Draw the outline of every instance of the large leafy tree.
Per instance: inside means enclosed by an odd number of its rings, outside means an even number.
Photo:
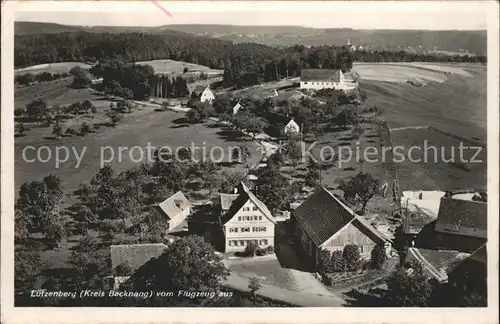
[[[220,256],[216,254],[212,246],[205,242],[202,237],[196,236],[188,236],[178,240],[171,244],[161,256],[156,259],[152,259],[136,271],[129,281],[130,286],[138,290],[169,291],[178,291],[182,290],[186,291],[215,290],[219,289],[222,281],[229,275],[229,271],[224,265]],[[177,298],[175,298],[171,301],[175,303]]]
[[[427,278],[423,274],[420,269],[415,269],[411,272],[408,272],[403,269],[399,269],[387,278],[386,282],[387,286],[387,289],[382,298],[389,307],[424,307],[429,306],[429,299],[433,292],[434,287]]]
[[[343,191],[345,199],[349,202],[354,204],[357,203],[361,203],[361,211],[362,215],[366,210],[366,206],[370,199],[378,192],[379,186],[379,182],[372,174],[363,172],[361,171],[355,176],[345,181],[340,181],[339,189]]]
[[[15,290],[19,292],[26,291],[33,289],[37,278],[44,266],[44,263],[39,253],[36,252],[20,251],[15,253],[14,257],[15,265],[14,278],[15,286]]]
[[[284,208],[289,204],[291,195],[291,188],[288,179],[279,172],[279,168],[272,164],[269,164],[264,168],[259,169],[257,175],[258,178],[255,183],[256,187],[256,196],[265,203],[268,208],[273,211]]]
[[[48,111],[48,107],[46,102],[41,99],[38,99],[33,101],[26,106],[26,113],[29,117],[38,119],[42,119],[47,113]]]

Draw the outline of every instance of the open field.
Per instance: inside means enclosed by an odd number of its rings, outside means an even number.
[[[71,83],[71,78],[67,79],[59,80],[45,83],[42,83],[27,87],[16,87],[14,93],[15,100],[14,101],[15,108],[26,108],[26,105],[37,99],[43,99],[49,106],[56,105],[69,105],[77,101],[91,100],[96,107],[109,107],[110,101],[105,100],[103,96],[90,89],[74,89],[70,87]]]
[[[486,120],[487,116],[486,95],[486,67],[479,65],[469,65],[467,71],[475,77],[465,77],[458,75],[447,75],[447,81],[440,83],[433,83],[423,87],[416,87],[409,84],[368,80],[360,80],[360,88],[367,94],[367,99],[363,106],[368,107],[378,106],[384,109],[383,119],[392,127],[421,126],[432,126],[451,133],[486,143]]]
[[[457,75],[465,77],[473,77],[473,75],[466,70],[471,67],[474,68],[478,65],[467,64],[441,63],[415,62],[401,62],[379,63],[363,63],[357,62],[353,64],[353,69],[358,72],[363,80],[374,80],[392,82],[405,82],[411,79],[419,79],[431,82],[443,82],[447,80],[446,75]]]
[[[487,181],[486,173],[487,169],[486,148],[481,149],[479,153],[474,159],[482,162],[475,163],[471,160],[476,153],[477,149],[463,149],[463,160],[468,162],[462,162],[459,149],[460,141],[467,147],[475,145],[441,133],[433,129],[423,128],[396,131],[391,133],[392,141],[394,146],[401,146],[404,157],[404,161],[397,163],[398,172],[401,190],[452,190],[468,188],[481,189],[485,190]],[[410,161],[410,151],[411,146],[415,148],[411,153],[411,157],[414,162]],[[447,163],[451,158],[454,162]],[[430,147],[436,147],[436,152]]]
[[[45,72],[54,73],[68,73],[73,67],[78,66],[87,69],[92,67],[88,64],[79,62],[62,62],[58,63],[42,64],[15,70],[15,74],[34,73],[34,74],[39,73]]]
[[[115,159],[110,165],[118,171],[125,170],[137,165],[134,161],[139,160],[141,154],[136,152],[131,157],[127,148],[139,146],[143,149],[145,156],[148,143],[152,146],[169,146],[174,150],[181,146],[189,147],[192,143],[201,148],[196,151],[202,153],[202,148],[206,147],[206,155],[210,154],[210,149],[215,146],[223,147],[226,161],[228,147],[237,145],[242,140],[229,131],[221,129],[211,122],[203,124],[189,125],[183,123],[184,114],[169,111],[157,112],[150,108],[145,107],[130,114],[126,114],[124,119],[114,128],[107,128],[98,134],[90,134],[85,137],[75,136],[59,140],[43,139],[51,136],[51,128],[38,128],[28,131],[26,136],[17,138],[15,142],[15,180],[17,189],[23,182],[38,180],[51,173],[60,177],[65,188],[76,189],[81,183],[88,182],[100,166],[101,148],[109,147],[105,153],[106,158],[110,158],[111,147],[115,152]],[[75,168],[77,161],[73,153],[68,161],[56,169],[53,159],[46,163],[37,162],[29,163],[22,159],[22,150],[28,145],[32,145],[38,148],[42,145],[46,145],[54,151],[56,147],[64,145],[70,149],[74,148],[78,152],[86,151],[79,167]],[[258,158],[256,145],[249,141],[244,143],[248,145],[252,153],[249,163]],[[219,150],[214,150],[214,157],[218,158],[221,154]],[[118,154],[119,147],[123,148],[121,161]],[[27,158],[32,159],[34,153],[30,150]]]
[[[224,70],[218,70],[209,68],[209,67],[197,64],[189,63],[181,61],[177,61],[168,59],[163,60],[157,60],[136,62],[136,64],[146,64],[152,66],[155,72],[159,74],[182,74],[185,68],[187,68],[189,72],[203,72],[209,75],[222,75]]]

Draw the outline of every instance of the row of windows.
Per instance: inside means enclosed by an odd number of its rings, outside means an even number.
[[[254,206],[255,207],[243,207],[242,211],[243,210],[244,211],[248,211],[252,210],[254,211],[258,210],[258,208]]]
[[[331,85],[334,83],[330,82],[311,82],[311,85]],[[304,84],[308,84],[308,82],[304,82]]]
[[[262,216],[239,216],[238,219],[238,221],[247,221],[262,220]]]
[[[268,240],[266,239],[262,239],[260,240],[229,240],[229,246],[246,246],[251,242],[252,242],[261,246],[265,246],[268,245]]]
[[[266,231],[266,227],[252,227],[252,232],[264,232]],[[250,232],[250,227],[243,227],[242,229],[241,227],[241,232]],[[239,228],[229,228],[229,232],[238,232],[239,230]]]

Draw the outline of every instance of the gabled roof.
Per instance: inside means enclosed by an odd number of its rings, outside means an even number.
[[[198,87],[197,85],[193,91],[194,94],[198,96],[200,96],[205,90],[209,88],[208,86],[198,85]]]
[[[236,114],[243,106],[238,102],[232,109],[233,114]]]
[[[486,264],[487,262],[487,252],[486,243],[481,246],[481,247],[471,254],[469,258],[474,261]]]
[[[301,72],[300,80],[303,81],[322,81],[339,82],[340,80],[340,70],[330,69],[302,69]]]
[[[241,195],[237,194],[227,194],[221,193],[220,196],[220,202],[221,208],[224,212],[225,211],[229,210],[234,201]]]
[[[303,203],[291,212],[301,227],[313,242],[319,247],[348,224],[355,220],[357,220],[359,226],[366,228],[369,232],[382,241],[387,241],[386,237],[363,219],[357,215],[348,207],[332,194],[325,187],[321,187]]]
[[[295,122],[293,118],[291,119],[290,120],[286,125],[285,128],[290,126],[291,125],[296,125],[298,127],[300,126]]]
[[[273,217],[271,213],[265,204],[257,198],[242,181],[238,186],[238,197],[232,201],[232,203],[229,208],[225,214],[221,216],[221,223],[224,224],[231,220],[234,216],[243,206],[250,199],[261,211],[268,219],[274,223],[276,222]],[[222,194],[228,197],[230,196],[226,194]],[[221,198],[221,208],[222,206],[222,196]]]
[[[130,275],[147,262],[153,258],[158,258],[167,248],[166,244],[158,243],[156,244],[140,244],[118,245],[111,245],[110,247],[111,267],[114,271],[119,265],[126,265],[130,267],[131,271]]]
[[[435,229],[437,232],[482,238],[487,239],[487,203],[477,201],[456,199],[445,197],[441,198],[438,216]]]
[[[158,205],[159,210],[166,216],[171,220],[184,210],[191,207],[191,204],[184,194],[180,190],[173,195]]]

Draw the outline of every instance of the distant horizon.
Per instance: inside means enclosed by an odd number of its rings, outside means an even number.
[[[420,1],[389,2],[367,1],[293,1],[289,2],[275,1],[128,1],[117,6],[115,1],[80,2],[66,1],[18,2],[14,21],[20,21],[53,23],[71,26],[158,27],[172,25],[262,26],[263,27],[284,26],[320,29],[389,30],[413,30],[448,31],[455,30],[459,31],[488,30],[488,14],[492,9],[488,2],[483,3],[463,1],[455,2],[426,1],[424,7]]]
[[[276,28],[281,27],[295,27],[307,29],[319,29],[317,30],[326,29],[353,30],[357,30],[398,31],[437,31],[435,32],[444,31],[442,32],[451,31],[459,31],[482,32],[486,32],[488,28],[480,29],[428,29],[422,28],[418,29],[402,28],[366,28],[344,27],[319,27],[300,25],[263,25],[255,24],[251,25],[245,24],[235,24],[213,23],[176,23],[145,26],[131,25],[111,25],[99,24],[95,25],[81,24],[77,23],[77,24],[54,22],[31,20],[17,20],[16,18],[15,22],[30,23],[38,23],[55,24],[63,26],[82,27],[92,28],[99,27],[120,27],[141,28],[139,27],[148,28],[154,28],[170,26],[227,26],[250,27],[272,27]]]

